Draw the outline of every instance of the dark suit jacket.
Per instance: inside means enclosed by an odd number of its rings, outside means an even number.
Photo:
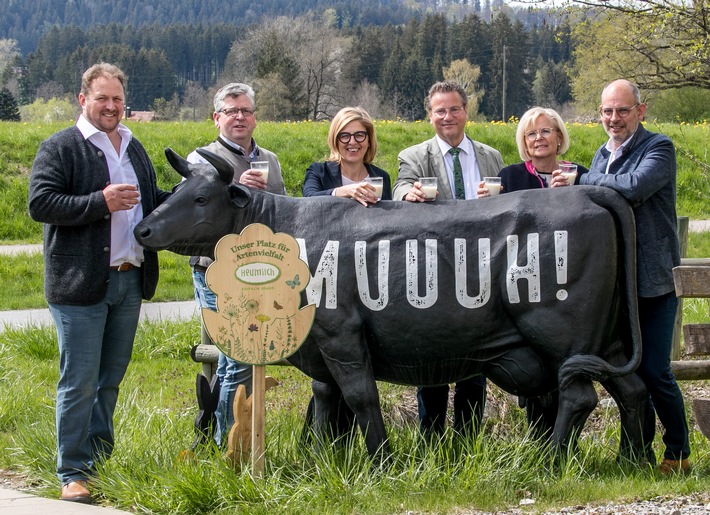
[[[106,294],[109,277],[110,255],[110,213],[101,190],[110,182],[107,162],[102,151],[85,139],[77,127],[73,126],[51,136],[40,145],[30,177],[29,194],[29,211],[32,218],[44,224],[45,296],[49,303],[76,305],[90,305],[99,302]],[[133,137],[127,151],[134,168],[139,184],[143,215],[147,216],[171,194],[157,188],[155,171],[143,146]],[[146,250],[141,268],[143,279],[143,297],[148,300],[153,296],[158,280],[158,254]]]
[[[304,197],[315,196],[322,196],[331,195],[334,189],[343,185],[339,164],[333,161],[312,163],[307,169],[302,190]],[[387,172],[371,164],[365,164],[370,177],[383,177],[383,187],[382,200],[392,200],[392,194],[390,177]]]
[[[435,136],[431,139],[403,150],[399,155],[399,174],[394,186],[393,196],[395,200],[403,200],[415,181],[416,183],[420,177],[438,177],[440,199],[453,199],[451,188],[442,153]],[[503,163],[501,155],[498,151],[487,145],[471,140],[472,142],[481,177],[496,176],[503,167]]]

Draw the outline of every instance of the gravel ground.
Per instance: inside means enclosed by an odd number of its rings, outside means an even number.
[[[683,496],[660,496],[648,500],[625,503],[611,503],[595,506],[576,506],[563,508],[557,511],[538,512],[534,510],[534,505],[528,505],[527,509],[517,509],[508,511],[486,512],[477,511],[462,513],[461,515],[528,515],[532,513],[539,515],[670,515],[706,515],[710,513],[710,493]]]

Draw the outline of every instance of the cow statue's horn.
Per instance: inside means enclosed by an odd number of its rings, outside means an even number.
[[[204,149],[197,149],[197,153],[206,159],[217,171],[222,181],[227,184],[231,183],[234,177],[234,171],[231,165],[224,159],[218,155]]]
[[[230,165],[223,159],[217,155],[206,150],[198,149],[198,153],[208,161],[217,171],[222,181],[228,184],[232,181],[233,171]],[[185,159],[169,147],[165,148],[165,154],[170,164],[182,177],[187,178],[191,177],[190,163]]]

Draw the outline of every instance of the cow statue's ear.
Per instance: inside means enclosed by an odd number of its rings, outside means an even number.
[[[191,174],[189,167],[189,162],[182,157],[169,147],[165,148],[165,154],[168,161],[171,165],[181,176],[185,178],[189,178]]]
[[[224,183],[229,184],[233,181],[234,175],[234,170],[230,164],[224,159],[218,155],[201,148],[197,149],[197,153],[208,161],[217,171],[221,179]]]
[[[251,200],[251,194],[248,187],[232,183],[228,187],[230,199],[234,205],[240,208],[244,208]]]

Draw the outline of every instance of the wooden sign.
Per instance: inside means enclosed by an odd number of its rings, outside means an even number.
[[[240,362],[254,365],[252,392],[248,404],[244,398],[243,408],[251,407],[252,470],[255,476],[261,477],[264,467],[265,439],[265,402],[264,395],[266,390],[265,365],[284,359],[296,352],[308,335],[315,316],[315,305],[301,306],[301,291],[306,288],[310,275],[307,265],[299,258],[299,245],[293,237],[284,233],[274,234],[270,228],[262,224],[253,224],[246,227],[240,235],[230,234],[220,239],[215,248],[215,259],[206,272],[206,284],[217,295],[217,312],[202,308],[203,324],[214,344],[227,355]],[[240,436],[230,433],[229,442],[232,460],[237,447],[243,451],[245,433]],[[235,408],[235,419],[242,420],[247,417],[238,417],[243,410]]]
[[[240,235],[230,234],[220,239],[216,246],[215,259],[206,272],[207,286],[217,295],[217,312],[203,308],[202,314],[205,327],[212,341],[227,355],[240,362],[257,365],[274,363],[293,354],[301,345],[310,331],[315,314],[315,305],[308,305],[301,308],[301,292],[307,285],[310,275],[307,265],[299,257],[299,246],[294,238],[284,233],[274,234],[269,227],[262,224],[253,224],[246,227]]]

